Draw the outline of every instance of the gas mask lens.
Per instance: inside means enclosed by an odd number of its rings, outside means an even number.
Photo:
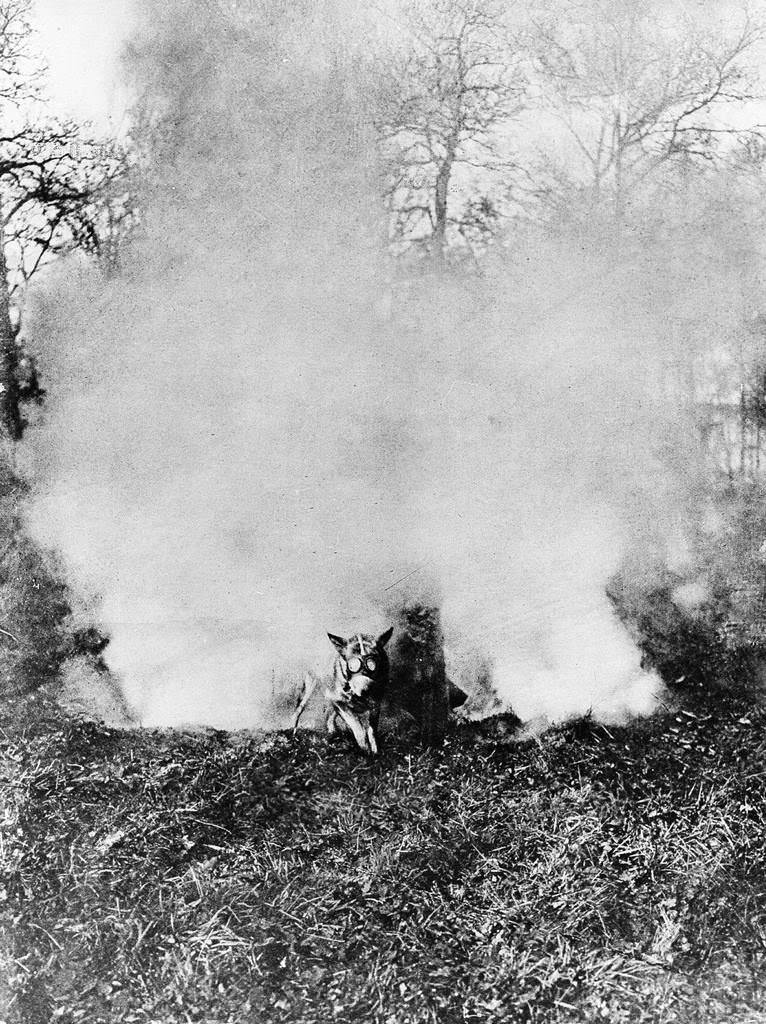
[[[357,655],[350,657],[347,661],[347,667],[350,673],[355,674],[360,672],[364,666],[369,673],[375,672],[377,665],[376,659],[372,657],[366,657],[363,659]]]

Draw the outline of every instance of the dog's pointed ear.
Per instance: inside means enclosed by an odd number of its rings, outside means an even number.
[[[377,646],[384,649],[391,638],[393,631],[393,626],[392,626],[379,636],[377,642]]]
[[[328,636],[331,642],[339,652],[342,652],[346,645],[346,640],[341,637],[328,633]]]

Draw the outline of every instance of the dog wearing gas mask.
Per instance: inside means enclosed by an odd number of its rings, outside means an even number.
[[[378,752],[378,723],[381,705],[389,679],[389,662],[385,648],[393,633],[393,626],[379,636],[358,633],[347,639],[328,633],[328,637],[336,650],[331,677],[324,690],[328,705],[325,721],[328,733],[332,734],[340,730],[349,731],[358,747],[366,753],[375,756]],[[294,734],[300,718],[320,680],[316,673],[310,672],[305,676],[296,707],[293,729]]]

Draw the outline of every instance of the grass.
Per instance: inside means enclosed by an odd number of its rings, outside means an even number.
[[[513,742],[514,717],[454,728],[442,750],[420,750],[391,738],[377,762],[318,736],[121,731],[75,719],[47,703],[47,694],[65,686],[66,665],[83,658],[98,673],[106,640],[82,610],[75,614],[56,558],[37,547],[23,530],[23,484],[0,466],[0,1024],[169,1024],[363,1022],[389,1024],[580,1021],[766,1024],[766,826],[766,710],[757,694],[736,693],[740,678],[756,669],[764,647],[729,650],[720,627],[732,618],[732,597],[756,580],[754,601],[732,623],[761,637],[763,493],[742,496],[732,548],[709,554],[710,605],[686,615],[672,599],[681,578],[656,576],[613,588],[612,598],[652,665],[677,687],[678,708],[618,729],[580,720],[524,742]],[[712,676],[723,678],[730,692],[704,693]]]
[[[317,736],[122,731],[62,718],[6,729],[0,748],[4,821],[0,859],[4,1021],[13,1022],[321,1022],[647,1021],[733,1021],[747,1024],[766,1019],[766,877],[763,870],[766,755],[766,711],[730,695],[617,729],[582,721],[550,731],[538,742],[514,743],[479,726],[457,727],[441,751],[410,750],[394,740],[376,763]]]

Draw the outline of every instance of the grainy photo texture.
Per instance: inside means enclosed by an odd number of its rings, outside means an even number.
[[[530,0],[0,0],[0,1024],[500,1024],[710,1024],[766,1020],[766,240],[766,0]]]

